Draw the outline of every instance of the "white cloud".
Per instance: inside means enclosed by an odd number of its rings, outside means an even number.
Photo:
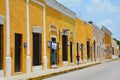
[[[83,0],[56,0],[59,2],[69,8],[78,8],[80,5],[82,1]]]
[[[98,26],[104,26],[102,25],[107,26],[112,24],[112,21],[108,19],[107,20],[103,20],[98,23]]]
[[[91,0],[90,4],[86,7],[87,11],[93,13],[95,13],[100,14],[98,13],[103,14],[104,14],[107,13],[105,14],[110,13],[115,13],[119,11],[118,7],[113,5],[110,1],[111,0]]]

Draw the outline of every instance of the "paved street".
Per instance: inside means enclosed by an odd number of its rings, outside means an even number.
[[[102,64],[88,68],[72,72],[60,75],[46,79],[43,80],[120,80],[120,60],[115,60],[117,61],[106,62]]]

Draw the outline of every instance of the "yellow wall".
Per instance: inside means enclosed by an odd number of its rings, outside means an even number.
[[[59,12],[54,9],[50,8],[52,7],[46,6],[46,28],[47,42],[50,41],[51,34],[52,35],[57,37],[57,42],[60,43],[59,56],[60,61],[59,59],[60,63],[59,66],[60,66],[64,65],[62,63],[62,33],[61,33],[63,28],[69,28],[70,29],[69,33],[71,30],[74,34],[75,26],[74,28],[75,24],[75,21],[67,16]],[[58,32],[59,33],[54,33],[49,31],[50,25],[52,24],[57,28]],[[48,64],[48,68],[50,68],[50,50],[51,49],[47,48],[47,52]],[[70,58],[69,55],[70,57],[69,53],[70,49],[69,51],[69,46],[68,48],[68,61],[70,64]],[[75,42],[74,44],[74,38],[72,42],[73,42],[73,49],[74,51],[74,46]],[[70,37],[68,37],[69,39],[70,42]]]
[[[43,7],[31,1],[30,2],[29,9],[30,13],[29,11],[30,15],[30,50],[31,54],[30,52],[31,56],[31,60],[33,56],[33,46],[32,48],[33,44],[32,45],[33,41],[33,38],[32,33],[33,27],[37,26],[38,28],[38,26],[42,28],[42,64],[43,62],[42,67],[44,64],[43,58],[44,54],[44,31],[43,18]],[[31,67],[32,69],[32,66]]]
[[[111,35],[104,31],[104,42],[106,49],[106,59],[111,59],[112,57],[111,58],[112,52],[112,48]]]
[[[92,46],[93,42],[93,29],[92,25],[91,25],[87,23],[86,26],[86,39],[90,39],[90,57],[91,59],[89,60],[93,61],[94,57],[93,48],[92,49],[93,44]]]
[[[111,45],[111,35],[107,34],[109,33],[104,32],[105,44]]]
[[[93,41],[93,30],[92,25],[88,24],[86,24],[86,38],[89,38],[90,40],[90,45],[92,45]]]
[[[85,49],[84,52],[84,60],[88,59],[87,58],[87,44],[86,46],[87,42],[86,44],[87,39],[90,39],[90,46],[92,46],[93,40],[93,30],[92,26],[84,21],[80,20],[82,19],[77,18],[76,21],[76,41],[79,42],[79,46],[82,42],[83,43],[85,48],[83,49]],[[91,49],[90,52],[92,54],[93,54]],[[79,50],[79,53],[81,53],[81,50]],[[92,55],[91,55],[92,57],[94,56]],[[82,55],[81,54],[81,56],[82,56]]]
[[[0,15],[4,15],[5,16],[6,5],[4,4],[6,3],[5,0],[0,0]]]
[[[76,20],[76,40],[79,44],[79,46],[82,42],[85,48],[86,45],[86,31],[85,22],[78,18]],[[84,60],[86,59],[86,55],[88,54],[85,54],[84,53],[86,53],[86,48],[82,49],[85,51],[83,52]],[[80,49],[79,50],[80,55],[79,53],[80,56],[81,54],[80,58],[82,58],[82,54]],[[76,44],[76,46],[77,46],[77,45]]]
[[[26,62],[25,64],[26,60],[26,56],[27,52],[26,48],[24,48],[24,42],[27,42],[27,35],[26,30],[27,32],[26,25],[26,5],[25,0],[21,0],[17,1],[19,0],[13,0],[15,1],[10,0],[10,41],[11,39],[10,44],[11,44],[10,47],[11,52],[10,52],[12,60],[12,76],[14,73],[14,65],[15,61],[14,63],[15,55],[15,33],[23,34],[22,35],[22,46],[21,50],[22,48],[21,55],[21,72],[24,73],[26,72],[26,68],[25,70],[26,66]]]

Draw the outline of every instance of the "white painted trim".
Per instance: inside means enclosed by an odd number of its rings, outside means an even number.
[[[54,0],[45,0],[46,4],[56,10],[60,12],[73,19],[76,19],[76,13],[75,13],[69,9],[65,7],[56,1]]]
[[[4,77],[4,71],[2,70],[0,70],[0,78]]]
[[[4,22],[4,16],[0,15],[0,24],[2,24],[3,26]]]
[[[9,0],[6,0],[6,40],[7,44],[6,42],[7,50],[6,48],[7,51],[6,52],[8,53],[5,55],[9,57],[10,55],[10,15],[9,4]]]
[[[11,76],[12,70],[12,60],[10,56],[8,57],[6,57],[6,77]]]
[[[63,61],[63,66],[68,66],[68,61]]]
[[[34,71],[32,72],[38,72],[42,71],[42,66],[33,66],[32,70]]]
[[[26,14],[27,20],[26,18],[27,22],[27,43],[28,41],[27,46],[28,46],[27,51],[27,56],[31,55],[30,54],[30,27],[29,14],[29,0],[26,0]]]
[[[27,58],[26,63],[27,65],[26,64],[27,73],[31,71],[31,63],[30,50],[30,27],[29,14],[29,0],[26,0],[26,19],[27,25],[26,23],[27,29]]]
[[[33,2],[43,7],[43,18],[44,30],[44,69],[47,69],[47,58],[46,53],[47,51],[46,46],[47,48],[46,41],[46,9],[45,5],[40,2],[37,0],[32,0]]]
[[[10,76],[11,74],[11,69],[12,71],[11,67],[12,69],[12,63],[11,65],[12,60],[10,56],[10,11],[9,0],[6,0],[6,47],[7,45],[6,54],[6,76]]]
[[[37,0],[32,0],[33,2],[41,6],[45,7],[46,6]]]
[[[52,38],[56,38],[56,43],[57,41],[57,36],[53,35],[50,35],[50,41]]]
[[[58,26],[53,23],[52,22],[49,26],[50,29],[51,26],[55,26],[58,30]]]
[[[38,26],[35,26],[31,29],[33,29],[32,32],[35,33],[42,33],[42,27]]]
[[[93,40],[94,42],[94,39],[96,43],[96,37],[94,35]]]
[[[58,25],[57,27],[56,25],[52,23],[53,24],[50,24],[49,28],[49,32],[52,31],[58,32],[56,33],[58,34],[59,33],[58,29]],[[51,26],[55,26],[56,28],[57,29],[51,28]]]

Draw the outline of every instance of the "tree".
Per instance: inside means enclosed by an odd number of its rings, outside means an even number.
[[[120,49],[120,41],[115,38],[113,38],[117,43],[119,46],[119,51]]]

